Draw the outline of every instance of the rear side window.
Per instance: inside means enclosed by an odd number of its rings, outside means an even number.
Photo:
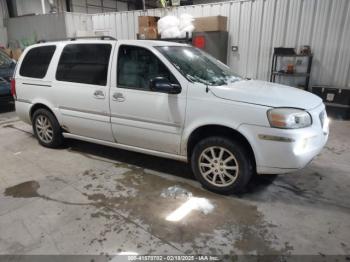
[[[56,48],[57,47],[53,45],[51,46],[45,46],[32,48],[32,49],[28,51],[28,52],[24,58],[20,69],[20,75],[22,76],[34,78],[44,78],[47,72],[50,63]]]
[[[111,44],[69,44],[64,48],[59,61],[56,74],[56,79],[60,81],[64,81],[71,82],[88,84],[97,85],[106,85],[107,82],[108,66],[111,50]]]

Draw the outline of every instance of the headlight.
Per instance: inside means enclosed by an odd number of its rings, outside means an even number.
[[[267,114],[269,122],[271,126],[271,127],[287,129],[294,129],[307,127],[311,125],[312,124],[312,120],[310,114],[304,110],[291,108],[274,108],[276,109],[272,109],[268,110]]]

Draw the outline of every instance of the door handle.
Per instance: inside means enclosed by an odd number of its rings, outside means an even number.
[[[113,100],[120,102],[124,102],[125,100],[125,98],[122,93],[114,93],[113,96]]]
[[[101,90],[95,90],[94,94],[93,94],[96,99],[104,99],[105,97],[105,95],[103,91]]]

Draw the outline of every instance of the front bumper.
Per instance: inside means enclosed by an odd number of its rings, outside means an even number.
[[[325,111],[323,103],[321,106],[309,111],[314,122],[311,127],[299,129],[282,129],[244,124],[240,126],[239,131],[246,136],[252,146],[255,156],[257,169],[257,173],[262,174],[276,174],[293,172],[304,167],[322,150],[328,139],[329,128],[328,125],[328,121],[321,121],[320,114]]]

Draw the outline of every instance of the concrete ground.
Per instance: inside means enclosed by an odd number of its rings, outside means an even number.
[[[280,176],[275,179],[266,176],[254,179],[247,193],[239,196],[222,196],[203,190],[195,180],[188,167],[183,163],[68,139],[64,148],[56,150],[40,146],[32,134],[31,127],[17,120],[12,113],[0,114],[0,254],[140,254],[205,254],[212,255],[261,254],[311,254],[323,257],[327,255],[350,255],[350,121],[332,121],[330,140],[321,154],[306,168],[296,173]],[[186,196],[170,197],[167,188],[175,185],[193,194],[193,198],[203,199],[214,207],[211,212],[192,207],[187,215],[177,221],[167,221],[169,215],[190,200]]]

